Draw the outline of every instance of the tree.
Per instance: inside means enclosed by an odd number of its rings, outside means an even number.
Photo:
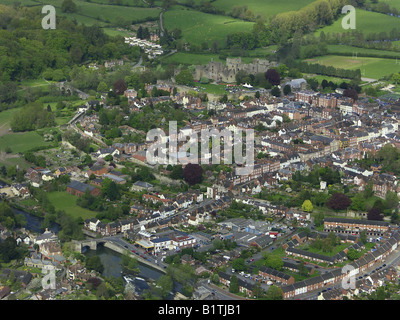
[[[324,219],[325,217],[324,213],[320,212],[317,212],[314,216],[314,223],[317,227],[322,225],[324,223]]]
[[[392,76],[392,81],[397,85],[400,81],[400,73],[394,73]]]
[[[99,256],[95,255],[95,256],[88,258],[86,262],[86,267],[90,270],[92,270],[102,273],[104,269],[104,267]]]
[[[234,293],[238,293],[239,291],[239,286],[238,279],[236,275],[232,275],[230,279],[230,281],[229,292]]]
[[[356,90],[354,89],[346,89],[343,91],[343,95],[344,97],[348,97],[352,99],[354,100],[352,101],[356,101],[358,98],[358,94]]]
[[[238,258],[233,260],[231,265],[233,269],[240,271],[245,271],[247,270],[247,266],[246,266],[244,258]]]
[[[305,200],[302,205],[302,210],[306,212],[312,212],[313,210],[313,206],[310,200]]]
[[[276,86],[274,86],[271,90],[271,95],[276,96],[274,97],[279,97],[281,96],[281,92],[280,89]]]
[[[368,211],[367,215],[367,219],[370,220],[382,221],[383,220],[383,216],[381,212],[378,208],[372,208]]]
[[[203,168],[199,164],[195,164],[189,163],[190,164],[186,165],[183,171],[183,177],[186,182],[190,185],[194,185],[202,182],[203,176]]]
[[[175,77],[175,79],[176,83],[182,85],[190,86],[192,85],[194,80],[193,77],[192,73],[187,69],[183,70]]]
[[[116,200],[120,198],[120,194],[118,186],[114,181],[108,178],[104,179],[101,187],[102,193],[110,199],[111,201]]]
[[[157,281],[157,285],[161,287],[161,294],[163,298],[166,298],[169,293],[173,288],[173,280],[171,276],[169,275],[162,275]]]
[[[77,11],[77,7],[75,3],[71,0],[64,0],[61,5],[61,11],[65,13],[73,13]]]
[[[172,169],[170,174],[170,178],[176,180],[183,179],[183,169],[182,165],[175,165]]]
[[[326,206],[331,209],[336,210],[344,210],[348,208],[351,204],[351,199],[342,193],[334,193],[331,198],[327,201]]]
[[[283,94],[286,95],[290,94],[291,92],[291,86],[287,84],[287,85],[284,86],[283,90]]]
[[[274,86],[276,86],[280,84],[280,76],[277,70],[273,69],[268,69],[265,74],[265,78]]]
[[[283,292],[281,288],[276,286],[277,285],[273,285],[269,287],[267,292],[266,295],[266,299],[269,300],[283,300]]]
[[[114,84],[113,86],[115,94],[120,95],[124,94],[127,88],[127,86],[124,80],[122,79],[118,79]]]

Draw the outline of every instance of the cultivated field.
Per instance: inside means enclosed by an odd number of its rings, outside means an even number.
[[[306,62],[313,63],[318,63],[322,65],[331,66],[336,68],[349,69],[353,70],[360,69],[362,77],[377,79],[379,79],[384,76],[390,75],[396,72],[400,72],[400,61],[398,61],[396,65],[396,59],[373,58],[367,57],[360,57],[356,58],[354,57],[344,56],[326,55],[328,56],[323,56],[305,60]]]
[[[377,33],[386,32],[388,35],[392,29],[396,28],[400,31],[400,19],[395,17],[384,14],[362,10],[363,9],[356,9],[356,30],[362,31],[366,35],[372,33]],[[320,32],[324,31],[325,34],[330,33],[337,33],[350,32],[354,30],[348,29],[346,30],[342,28],[342,20],[345,15],[341,15],[339,19],[335,21],[332,25],[324,27],[316,31],[315,35],[319,36]]]
[[[234,0],[236,1],[228,0],[217,0],[212,2],[212,5],[216,8],[223,11],[228,14],[231,13],[233,7],[236,6],[238,7],[247,6],[249,10],[256,14],[260,14],[267,18],[282,12],[298,10],[315,1],[313,0],[287,0],[283,1],[269,0]],[[195,0],[195,4],[199,4],[204,0]],[[180,0],[179,3],[184,3],[184,0]]]
[[[179,27],[182,31],[182,38],[189,43],[199,44],[206,42],[210,44],[215,41],[223,44],[228,34],[241,31],[246,32],[251,31],[253,27],[253,22],[247,22],[229,17],[209,14],[180,7],[177,7],[164,13],[164,25],[167,30],[172,30]]]
[[[31,132],[9,133],[0,137],[0,150],[5,151],[7,147],[10,147],[13,153],[25,152],[33,148],[50,145],[53,142],[45,142],[42,136],[37,133],[33,131]]]
[[[89,219],[96,216],[97,212],[91,211],[87,209],[80,207],[76,205],[77,196],[74,196],[64,191],[60,192],[49,192],[48,197],[49,201],[59,210],[64,210],[66,213],[74,218],[80,217],[84,220],[89,218]]]

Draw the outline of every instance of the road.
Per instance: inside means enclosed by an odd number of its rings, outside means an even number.
[[[400,263],[400,249],[399,247],[393,251],[385,260],[376,264],[372,267],[366,270],[362,273],[357,274],[356,277],[357,281],[361,277],[365,277],[377,271],[378,269],[381,270],[388,268],[392,266],[395,266]],[[309,300],[316,300],[319,294],[323,290],[319,289],[299,295],[292,299]],[[335,288],[342,288],[342,282],[338,282],[329,286],[325,290],[329,290]]]

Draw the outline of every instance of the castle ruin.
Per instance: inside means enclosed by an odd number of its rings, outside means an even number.
[[[212,60],[206,65],[197,65],[195,68],[194,74],[193,76],[195,80],[199,80],[203,77],[210,79],[214,81],[228,83],[236,83],[236,75],[240,70],[244,71],[248,74],[254,74],[266,72],[270,68],[275,66],[275,64],[267,60],[263,59],[254,59],[254,61],[250,63],[246,64],[242,62],[241,58],[227,58],[225,66],[222,62],[217,62]]]

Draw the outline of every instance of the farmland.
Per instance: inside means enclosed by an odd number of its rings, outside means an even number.
[[[247,6],[249,10],[253,11],[256,14],[260,14],[266,18],[277,14],[283,12],[295,10],[298,10],[313,2],[313,0],[287,0],[283,2],[279,2],[274,0],[239,0],[234,2],[231,0],[217,0],[212,3],[214,7],[225,12],[226,14],[230,14],[234,6],[240,7],[243,6]],[[196,5],[202,2],[199,0],[195,0]],[[181,0],[180,3],[185,3]]]
[[[312,63],[317,63],[328,66],[332,66],[336,68],[349,69],[353,70],[360,69],[362,77],[377,79],[391,74],[400,71],[400,63],[396,63],[395,59],[374,58],[370,57],[354,57],[344,56],[329,55],[325,56],[317,57],[311,59],[304,60],[307,62]]]
[[[157,19],[160,12],[160,8],[153,8],[133,6],[120,6],[107,4],[104,0],[103,3],[98,3],[101,1],[92,2],[88,2],[80,0],[75,0],[77,8],[77,12],[73,13],[62,13],[61,8],[62,0],[52,0],[52,5],[56,8],[57,14],[63,15],[75,20],[79,23],[90,25],[97,24],[100,26],[104,26],[108,24],[113,24],[130,23],[134,21],[150,18]],[[29,1],[35,3],[38,5],[43,5],[48,4],[46,1]]]
[[[362,10],[363,9],[356,9],[356,31],[362,31],[364,35],[372,33],[377,33],[386,32],[388,35],[392,29],[395,28],[400,29],[400,19],[395,17],[384,14]],[[335,21],[332,25],[323,27],[315,32],[317,37],[323,31],[325,34],[330,33],[337,33],[350,32],[354,30],[348,29],[346,30],[342,28],[342,18],[346,15],[342,15],[340,18]]]
[[[25,152],[31,149],[39,147],[46,146],[52,144],[51,142],[45,142],[42,136],[41,137],[37,132],[33,132],[14,133],[10,133],[0,137],[0,150],[3,151],[8,147],[10,147],[13,153]]]
[[[199,44],[203,42],[211,43],[216,40],[219,44],[223,44],[228,34],[241,31],[245,32],[251,31],[253,27],[253,23],[240,20],[229,17],[210,14],[187,9],[182,7],[175,7],[175,8],[164,13],[164,24],[167,30],[171,30],[178,28],[182,30],[182,37],[186,42]]]
[[[97,212],[91,211],[87,209],[77,206],[76,203],[77,197],[70,194],[64,191],[58,192],[52,192],[48,193],[49,200],[57,209],[65,211],[69,215],[75,218],[81,217],[83,219],[89,219],[96,216]]]

